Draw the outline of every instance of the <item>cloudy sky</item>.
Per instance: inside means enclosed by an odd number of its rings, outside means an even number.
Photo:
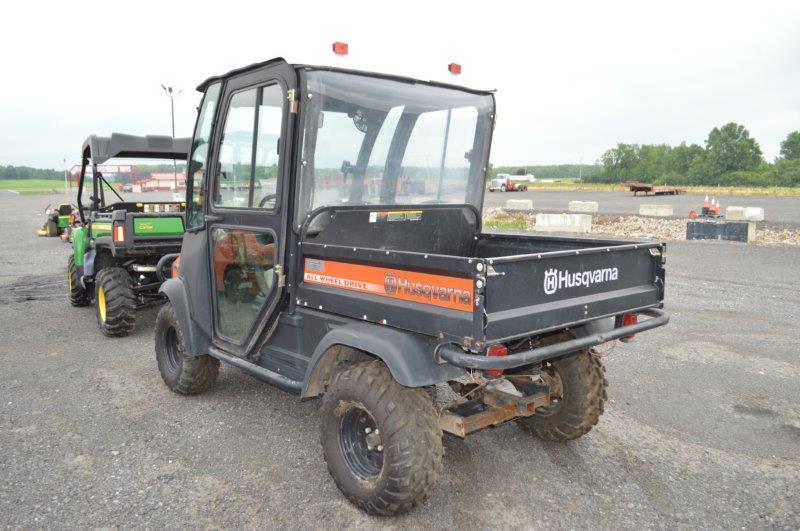
[[[0,40],[0,164],[62,168],[62,160],[76,161],[82,140],[91,133],[170,134],[169,102],[159,86],[162,82],[185,90],[176,101],[176,135],[190,136],[199,96],[193,88],[206,77],[276,56],[295,62],[333,65],[402,74],[497,90],[498,122],[491,158],[495,164],[592,162],[617,142],[656,143],[703,142],[711,128],[732,121],[745,124],[760,144],[768,160],[774,159],[787,132],[800,129],[800,2],[554,2],[416,2],[360,2],[307,0],[303,2],[184,2],[43,2],[28,0],[5,7]],[[348,41],[351,55],[342,59],[329,52],[332,41]],[[453,61],[463,64],[463,74],[454,80],[445,67]]]

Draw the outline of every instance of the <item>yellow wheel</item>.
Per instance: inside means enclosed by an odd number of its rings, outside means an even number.
[[[104,335],[112,337],[126,336],[134,330],[135,322],[136,298],[131,286],[130,275],[124,268],[116,267],[105,267],[100,270],[95,277],[95,295],[96,315],[99,328]]]
[[[105,290],[103,286],[99,286],[97,293],[97,306],[100,317],[102,322],[105,323],[106,319],[106,301]]]

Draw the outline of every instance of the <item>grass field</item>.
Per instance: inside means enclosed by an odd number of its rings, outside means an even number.
[[[12,190],[24,195],[43,193],[49,193],[54,190],[58,192],[63,192],[64,188],[64,180],[35,179],[26,180],[0,180],[0,190]]]
[[[702,186],[677,186],[690,194],[706,194],[718,196],[765,196],[788,197],[800,197],[800,187],[789,188],[785,187],[724,187]],[[539,182],[528,185],[529,189],[545,191],[597,191],[601,192],[624,191],[629,190],[625,186],[618,184],[580,183],[569,180],[564,180],[546,183]]]

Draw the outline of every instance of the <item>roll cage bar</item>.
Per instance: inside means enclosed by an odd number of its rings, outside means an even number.
[[[105,206],[104,184],[123,202],[122,198],[105,179],[98,170],[96,166],[114,158],[142,158],[187,160],[191,138],[173,138],[169,136],[155,135],[139,136],[117,133],[113,133],[110,137],[91,135],[83,143],[81,153],[81,168],[78,185],[77,202],[81,222],[85,224],[84,207],[82,203],[82,195],[85,179],[86,168],[91,162],[92,168],[92,193],[89,211],[95,211],[99,208]]]

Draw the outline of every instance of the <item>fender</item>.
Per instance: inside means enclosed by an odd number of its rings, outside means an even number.
[[[438,342],[432,338],[370,323],[354,322],[330,330],[317,345],[307,369],[301,394],[303,398],[315,396],[321,393],[321,379],[325,377],[325,370],[316,370],[322,359],[331,347],[341,345],[366,352],[380,359],[386,364],[395,380],[400,384],[407,387],[423,387],[458,378],[466,374],[466,370],[447,363],[439,365],[433,357]]]
[[[189,297],[182,279],[179,277],[167,279],[159,288],[159,292],[167,296],[179,322],[186,343],[187,355],[191,357],[207,354],[210,344],[209,339],[191,318],[189,301]]]

